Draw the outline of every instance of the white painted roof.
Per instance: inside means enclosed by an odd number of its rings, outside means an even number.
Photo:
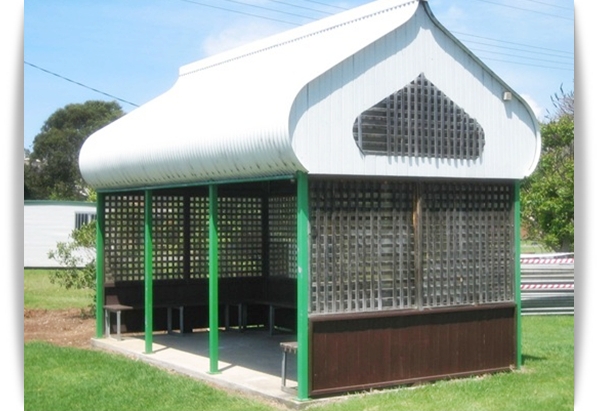
[[[531,108],[520,98],[447,32],[432,16],[426,3],[415,0],[379,0],[340,14],[207,58],[180,68],[178,81],[167,92],[90,136],[83,146],[80,155],[80,169],[85,180],[96,189],[105,190],[133,187],[154,187],[290,175],[300,170],[315,174],[333,174],[489,178],[522,178],[534,169],[539,155],[540,141],[537,124]],[[356,146],[352,132],[353,123],[357,115],[410,82],[422,72],[458,104],[484,123],[488,134],[486,156],[466,163],[363,155]],[[515,96],[507,108],[502,100],[503,90],[511,90]]]

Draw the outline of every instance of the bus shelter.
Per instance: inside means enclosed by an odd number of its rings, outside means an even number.
[[[534,170],[541,152],[538,122],[528,104],[438,22],[426,1],[381,0],[182,67],[177,82],[167,92],[92,135],[81,148],[80,165],[83,178],[98,191],[98,339],[111,332],[145,331],[146,352],[151,352],[153,331],[207,329],[210,335],[210,372],[218,373],[219,333],[223,327],[276,327],[296,333],[298,399],[452,377],[508,370],[521,365],[519,275],[519,182]],[[116,312],[120,320],[106,331],[105,319]]]

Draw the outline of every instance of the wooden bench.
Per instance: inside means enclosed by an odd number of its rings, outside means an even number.
[[[275,315],[276,309],[280,308],[287,309],[296,309],[296,305],[292,302],[284,301],[278,301],[263,299],[248,299],[241,302],[240,307],[240,319],[242,316],[242,329],[246,329],[247,313],[247,306],[252,305],[260,305],[269,307],[268,326],[270,335],[274,335],[275,325]]]
[[[287,359],[287,354],[297,354],[297,344],[296,340],[291,342],[281,342],[280,345],[282,352],[282,358],[281,381],[281,389],[286,392],[290,390],[295,390],[286,386]]]
[[[105,332],[107,337],[110,337],[111,323],[111,314],[116,314],[116,320],[117,340],[121,340],[121,314],[123,311],[138,310],[144,310],[144,305],[139,304],[131,305],[121,304],[116,303],[116,304],[104,304],[105,322]],[[173,334],[172,317],[172,310],[175,308],[179,310],[179,332],[182,333],[183,327],[183,317],[184,307],[191,304],[183,304],[178,302],[166,303],[161,303],[153,304],[154,308],[167,308],[167,330],[169,334]],[[198,307],[201,304],[197,304]]]
[[[105,326],[105,334],[110,339],[111,321],[111,314],[116,314],[116,320],[117,340],[121,340],[121,314],[123,311],[140,310],[144,310],[145,306],[140,304],[131,304],[133,305],[114,303],[114,304],[104,304]],[[160,302],[153,304],[154,308],[167,308],[167,332],[174,335],[172,320],[172,313],[173,309],[179,309],[179,334],[183,334],[184,324],[184,307],[197,307],[206,306],[209,304],[200,302],[177,301],[175,302]],[[229,306],[234,305],[238,306],[238,319],[239,329],[241,330],[243,322],[243,308],[241,303],[235,302],[225,302],[220,305],[225,305],[225,329],[230,329]]]

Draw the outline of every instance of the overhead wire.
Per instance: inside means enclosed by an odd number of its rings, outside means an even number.
[[[310,20],[314,20],[316,19],[312,17],[284,11],[258,5],[244,2],[235,0],[219,0],[221,1],[225,1],[231,3],[238,4],[244,6],[255,8],[259,9],[273,12],[288,15],[290,16],[304,18]]]
[[[102,91],[79,82],[66,77],[26,61],[23,63],[46,73],[57,77],[64,80],[85,88],[117,100],[135,107],[139,107],[139,105],[135,103],[129,101],[113,95]]]
[[[574,19],[569,17],[558,15],[543,12],[536,10],[525,8],[514,6],[487,0],[477,0],[475,1],[491,4],[497,5],[503,7],[519,10],[525,11],[538,14],[549,16],[555,18],[569,20],[573,21]]]
[[[335,8],[339,10],[349,10],[348,8],[336,5],[334,5],[318,1],[312,0],[303,0],[303,1],[316,4],[327,6],[333,8]]]
[[[542,50],[551,51],[557,53],[570,54],[572,57],[575,53],[566,51],[553,49],[550,48],[540,47],[536,45],[531,45],[518,42],[512,42],[504,40],[490,38],[463,32],[455,31],[451,31],[453,34],[466,36],[473,37],[496,42],[514,45],[531,48]],[[470,40],[467,41],[471,42]]]
[[[193,0],[178,0],[180,1],[201,6],[220,10],[252,17],[263,19],[291,25],[296,26],[300,26],[300,23],[292,22],[285,20],[280,19],[261,15],[253,13],[245,12],[238,10],[213,5]]]
[[[536,0],[519,0],[522,1],[527,1],[529,2],[543,5],[556,8],[567,10],[570,10],[570,7],[563,6],[545,2]]]
[[[489,57],[480,57],[484,60],[487,60],[501,62],[505,63],[522,65],[547,69],[561,70],[570,71],[575,71],[573,70],[575,69],[571,68],[552,67],[548,66],[529,63],[518,62],[500,59]]]
[[[179,0],[184,2],[256,18],[274,21],[281,23],[297,26],[301,25],[300,23],[276,18],[259,14],[246,12],[241,10],[207,4],[196,0]],[[31,63],[24,61],[27,65],[72,83],[138,108],[138,105],[134,103],[76,81]],[[479,38],[496,42],[560,53],[573,55],[573,53],[536,46],[479,36],[467,33],[454,31],[452,34]],[[222,0],[231,3],[301,18],[311,20],[317,20],[317,18],[257,5],[235,0]],[[553,64],[567,64],[567,63],[529,57],[515,55],[493,51],[473,48],[473,50],[485,53],[492,53],[498,55],[509,55],[510,57],[547,62]],[[543,66],[529,63],[510,61],[489,57],[484,57],[485,60],[490,60],[514,64],[525,65],[549,69],[566,70],[574,70],[567,68]],[[538,13],[557,18],[563,18],[563,17],[547,13],[543,13],[538,11],[504,4],[486,0],[476,0],[478,1],[530,12]],[[279,0],[270,0],[271,2],[329,15],[333,13],[289,3]],[[314,0],[302,0],[305,2],[333,8],[340,10],[349,10],[344,7]],[[469,40],[461,40],[473,44],[477,44],[506,49],[511,49],[505,46],[486,44]],[[537,54],[551,55],[551,54],[530,50],[512,49],[514,50]],[[535,0],[524,0],[527,1],[554,7],[565,8]],[[552,54],[553,57],[562,58],[566,57]]]
[[[320,10],[309,7],[300,6],[295,4],[282,1],[278,0],[269,0],[270,2],[284,5],[292,7],[319,13],[327,15],[332,15],[335,13]]]

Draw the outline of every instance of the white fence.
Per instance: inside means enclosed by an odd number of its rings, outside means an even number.
[[[574,254],[569,254],[527,254],[521,255],[521,285],[522,315],[548,315],[574,315]]]

